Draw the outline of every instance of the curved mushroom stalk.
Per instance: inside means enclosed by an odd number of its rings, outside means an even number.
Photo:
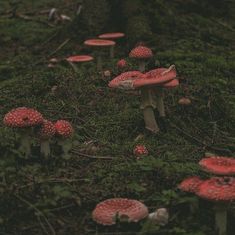
[[[61,148],[63,153],[63,158],[68,159],[66,158],[70,158],[70,154],[69,153],[72,148],[72,145],[71,140],[58,140],[58,145],[62,147]]]
[[[160,88],[155,88],[156,95],[157,99],[156,97],[156,104],[157,102],[156,106],[159,113],[160,118],[161,117],[165,117],[166,116],[165,112],[164,99],[164,93],[163,89],[159,87]]]
[[[97,69],[98,71],[102,71],[103,64],[102,60],[102,56],[101,55],[97,55]]]
[[[223,203],[217,203],[215,206],[215,225],[216,235],[226,235],[227,221],[227,205]]]
[[[154,108],[156,108],[156,101],[155,96],[150,88],[142,88],[141,91],[141,102],[140,109],[144,110],[143,111],[145,124],[145,128],[149,130],[154,133],[155,133],[159,132],[159,128],[155,118],[154,112]]]
[[[110,58],[113,59],[114,57],[114,46],[111,46],[110,49]]]
[[[40,149],[41,155],[42,155],[46,158],[48,158],[50,156],[51,152],[50,147],[49,140],[42,140],[40,145]]]
[[[69,63],[70,67],[71,66],[75,73],[78,73],[78,69],[76,65],[74,63],[70,62]]]
[[[142,59],[139,63],[139,71],[141,72],[145,72],[146,62],[143,60]]]
[[[19,150],[27,159],[30,155],[31,153],[31,139],[28,132],[23,132],[21,135],[21,137]]]

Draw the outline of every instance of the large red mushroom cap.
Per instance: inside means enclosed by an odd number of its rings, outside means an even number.
[[[9,112],[4,116],[4,120],[3,121],[6,126],[13,127],[20,127],[18,128],[30,127],[39,125],[43,123],[43,115],[34,109],[24,107],[20,107],[15,109],[14,109]]]
[[[65,59],[69,62],[75,63],[78,62],[88,62],[93,60],[94,58],[92,56],[86,55],[74,55],[76,56],[71,56]]]
[[[63,138],[67,138],[71,137],[74,131],[72,126],[69,121],[63,120],[58,120],[54,125],[56,130],[56,134],[61,137]]]
[[[203,184],[203,180],[201,180],[198,176],[194,176],[192,177],[186,178],[186,179],[182,181],[178,187],[181,190],[187,192],[195,193],[198,189],[201,184],[202,182]]]
[[[112,88],[129,89],[134,89],[133,85],[133,81],[137,79],[144,78],[145,76],[144,74],[138,71],[130,71],[122,73],[115,78],[111,81],[109,82],[108,86]]]
[[[40,128],[38,133],[40,138],[43,139],[48,139],[54,136],[56,131],[54,124],[50,121],[46,120],[44,120],[42,125],[41,128]]]
[[[179,80],[178,79],[174,79],[169,82],[162,84],[162,87],[165,88],[174,88],[178,86],[179,86]]]
[[[219,175],[235,175],[235,159],[233,158],[223,157],[215,156],[213,157],[205,158],[200,161],[199,164],[205,171]]]
[[[102,39],[91,39],[87,40],[83,43],[88,46],[92,46],[103,47],[112,46],[116,44],[114,41]]]
[[[116,32],[112,33],[108,33],[102,34],[98,36],[100,39],[116,39],[121,38],[125,36],[125,34],[120,32]]]
[[[148,208],[142,203],[140,201],[122,198],[114,198],[112,199],[108,199],[98,204],[94,210],[93,209],[92,216],[93,220],[100,224],[105,225],[112,225],[116,223],[116,218],[123,219],[121,218],[126,218],[128,222],[137,222],[144,218],[148,216]]]
[[[199,188],[196,193],[199,196],[205,199],[213,201],[234,201],[235,199],[235,178],[233,177],[214,177],[212,178],[207,180],[200,184]]]
[[[129,54],[130,59],[131,58],[142,59],[147,59],[153,57],[153,54],[151,49],[147,47],[143,46],[138,46],[134,48],[134,50],[133,48]]]

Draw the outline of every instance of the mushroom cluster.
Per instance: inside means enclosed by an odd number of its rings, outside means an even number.
[[[50,142],[54,136],[58,138],[57,143],[62,146],[63,151],[67,153],[71,148],[65,150],[64,144],[66,140],[71,144],[70,138],[73,134],[73,130],[72,126],[68,121],[62,120],[58,120],[55,124],[49,120],[45,119],[41,113],[34,109],[25,107],[20,107],[15,109],[14,109],[5,114],[3,121],[4,125],[8,127],[14,128],[20,136],[20,145],[19,150],[27,159],[31,154],[31,148],[32,140],[35,138],[39,139],[40,145],[40,151],[41,155],[47,158],[51,155]]]
[[[202,159],[199,163],[203,170],[211,174],[215,174],[216,175],[207,180],[203,180],[196,176],[188,178],[182,181],[178,187],[183,191],[193,193],[204,199],[214,202],[215,216],[215,226],[216,234],[221,235],[226,235],[227,221],[227,210],[231,202],[235,201],[235,177],[234,179],[235,171],[235,159],[227,157],[219,156],[213,156]]]

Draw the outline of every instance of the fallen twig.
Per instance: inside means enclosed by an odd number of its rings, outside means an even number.
[[[47,56],[49,57],[53,55],[63,48],[70,40],[70,38],[67,39],[62,43],[52,52]]]
[[[76,154],[80,156],[86,157],[94,159],[103,159],[110,160],[115,159],[113,157],[105,156],[95,156],[83,153],[80,152],[73,149],[71,152]]]

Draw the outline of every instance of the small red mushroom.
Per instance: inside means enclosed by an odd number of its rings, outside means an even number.
[[[24,107],[20,107],[10,111],[4,116],[4,120],[3,121],[6,126],[16,128],[21,131],[21,140],[20,151],[27,157],[30,155],[31,151],[31,140],[30,135],[32,132],[32,128],[40,126],[43,122],[43,116],[37,110],[29,108]]]
[[[41,154],[47,158],[49,156],[50,156],[51,151],[50,150],[50,146],[49,142],[51,138],[55,135],[56,130],[54,125],[51,121],[45,120],[44,120],[42,125],[39,130],[38,133],[40,140],[40,150]]]
[[[148,209],[144,204],[139,201],[130,199],[122,198],[115,198],[111,199],[108,199],[98,204],[97,205],[94,210],[93,209],[92,216],[93,220],[100,224],[105,225],[111,225],[116,224],[116,220],[130,222],[137,222],[147,217],[148,215]]]
[[[133,153],[137,158],[138,159],[141,157],[149,155],[148,154],[148,149],[143,145],[136,145],[133,151]]]
[[[151,49],[145,46],[138,46],[131,50],[130,54],[129,52],[129,57],[132,58],[133,58],[139,61],[139,70],[142,72],[146,71],[145,70],[146,60],[151,58],[152,56],[153,58],[153,53]]]
[[[204,180],[200,179],[198,176],[195,176],[187,178],[186,179],[182,181],[178,187],[181,190],[187,192],[195,193],[198,189],[200,185],[203,181]]]
[[[120,70],[122,70],[126,68],[127,67],[127,63],[125,59],[122,59],[118,61],[117,64],[117,68]]]
[[[68,121],[64,120],[59,120],[53,125],[55,126],[56,134],[59,137],[58,142],[58,143],[62,148],[65,157],[66,156],[67,156],[72,146],[70,138],[71,138],[74,132],[72,125]]]
[[[218,156],[213,156],[211,157],[205,158],[200,161],[199,164],[203,169],[204,170],[211,173],[219,175],[235,175],[235,159],[233,158]]]

